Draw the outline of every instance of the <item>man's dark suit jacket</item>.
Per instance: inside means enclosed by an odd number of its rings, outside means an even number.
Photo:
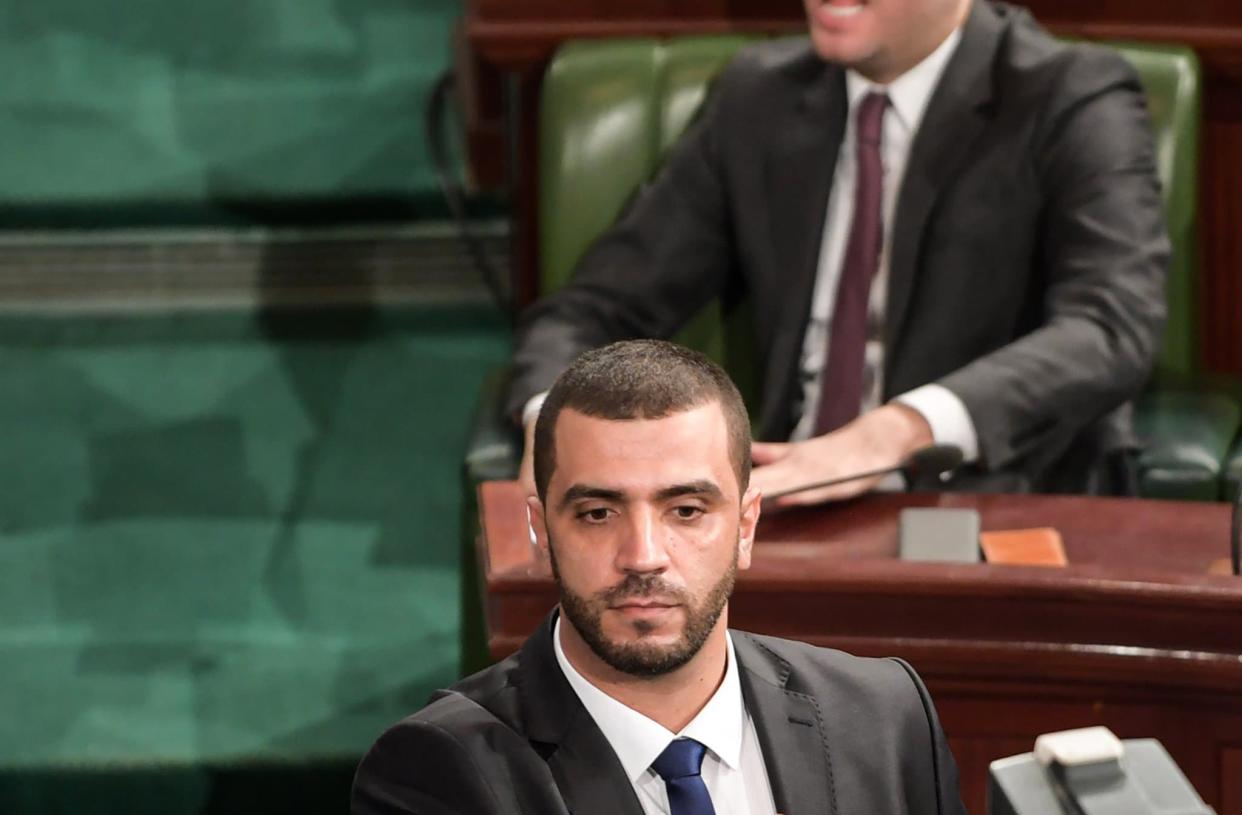
[[[1135,73],[1121,57],[1103,47],[1055,41],[1021,9],[976,0],[912,145],[892,227],[885,343],[884,400],[933,381],[951,389],[967,407],[979,440],[983,466],[956,479],[961,488],[1087,492],[1105,454],[1134,444],[1127,404],[1148,377],[1164,318],[1164,283],[1169,250],[1145,97]],[[761,43],[742,52],[721,74],[699,116],[672,152],[654,182],[639,191],[621,219],[581,260],[571,284],[531,307],[520,330],[509,409],[516,413],[530,396],[548,388],[568,361],[587,348],[624,338],[669,336],[714,296],[729,304],[744,298],[753,306],[761,398],[757,436],[782,441],[791,432],[800,395],[798,368],[834,169],[848,112],[843,68],[820,60],[806,38]]]
[[[384,733],[359,765],[353,788],[352,815],[568,815],[642,815],[642,807],[616,755],[557,665],[552,639],[554,615],[510,658],[436,695],[428,706]],[[940,815],[965,813],[958,792],[957,770],[926,689],[910,666],[896,659],[864,659],[787,640],[732,632],[744,700],[756,728],[778,813],[785,815],[899,815]]]

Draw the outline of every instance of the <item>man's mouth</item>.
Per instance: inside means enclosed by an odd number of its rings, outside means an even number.
[[[664,599],[643,597],[626,599],[610,604],[610,608],[623,619],[652,621],[665,619],[666,615],[676,608],[679,604],[671,600]]]
[[[841,19],[855,16],[863,10],[864,6],[862,3],[854,2],[851,0],[827,0],[820,5],[820,11],[830,17]]]
[[[613,609],[663,609],[673,607],[678,604],[671,601],[655,600],[644,598],[642,599],[634,599],[624,600],[610,604]]]

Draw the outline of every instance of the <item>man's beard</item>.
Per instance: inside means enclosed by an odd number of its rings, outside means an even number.
[[[552,544],[549,539],[549,552],[552,571],[560,592],[560,605],[562,612],[595,654],[616,671],[636,676],[653,677],[669,673],[683,666],[697,654],[714,628],[734,588],[738,566],[738,553],[735,547],[731,565],[697,605],[689,592],[664,582],[658,575],[630,574],[620,583],[588,599],[567,588],[560,576]],[[640,636],[637,642],[621,643],[610,640],[603,631],[602,618],[604,610],[623,600],[655,597],[680,604],[685,614],[685,623],[680,638],[668,646],[644,642],[642,636],[655,628],[644,619],[630,623]]]

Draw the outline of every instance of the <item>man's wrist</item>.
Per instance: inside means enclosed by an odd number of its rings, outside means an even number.
[[[884,416],[884,425],[883,432],[898,453],[897,458],[903,458],[914,452],[935,443],[934,436],[930,425],[925,417],[916,409],[901,403],[890,403],[879,408],[875,411]]]
[[[889,404],[900,404],[919,413],[931,429],[932,439],[929,443],[953,445],[961,449],[964,462],[969,463],[977,461],[979,457],[978,440],[972,419],[964,403],[954,392],[937,383],[929,383],[895,397]]]

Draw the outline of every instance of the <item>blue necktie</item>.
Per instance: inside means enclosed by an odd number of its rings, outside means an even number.
[[[672,741],[651,766],[665,782],[670,806],[670,815],[716,815],[710,796],[701,776],[701,768],[706,749],[704,745],[694,740],[683,738]]]

